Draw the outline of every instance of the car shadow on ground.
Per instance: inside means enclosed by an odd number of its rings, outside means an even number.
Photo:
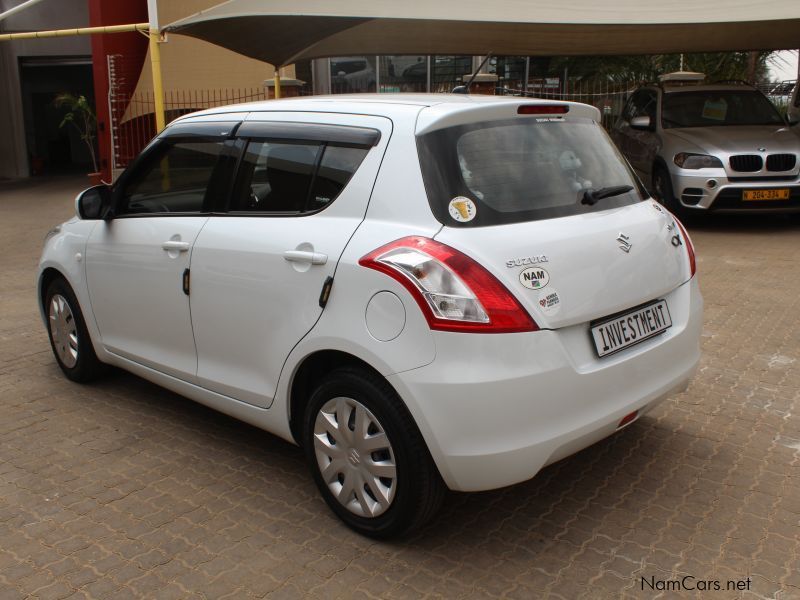
[[[714,213],[703,215],[682,217],[681,220],[690,232],[696,231],[739,234],[744,233],[764,234],[762,233],[800,232],[800,213],[770,213],[749,212],[736,214],[724,213],[720,214]]]
[[[609,513],[619,510],[621,504],[636,514],[638,489],[644,479],[658,481],[668,478],[675,467],[669,451],[685,447],[688,436],[668,429],[656,419],[646,415],[623,430],[575,455],[546,468],[529,481],[495,491],[472,493],[449,492],[440,511],[430,524],[405,539],[376,543],[387,551],[409,548],[439,556],[439,550],[458,554],[492,539],[503,540],[509,550],[521,543],[527,555],[535,555],[567,538],[574,547],[593,538]],[[376,542],[352,533],[331,514],[315,488],[301,449],[277,437],[159,387],[129,373],[114,369],[106,379],[92,386],[98,396],[110,399],[109,410],[131,411],[145,422],[158,421],[160,431],[173,431],[180,444],[190,446],[197,440],[202,440],[206,465],[194,463],[194,468],[203,473],[221,457],[225,464],[238,464],[245,472],[239,478],[250,492],[270,496],[266,489],[273,487],[291,491],[292,498],[286,498],[277,509],[285,527],[300,526],[321,519],[362,549]],[[244,505],[245,509],[270,512],[269,507]],[[186,459],[176,458],[176,466]],[[241,502],[250,502],[245,495]]]

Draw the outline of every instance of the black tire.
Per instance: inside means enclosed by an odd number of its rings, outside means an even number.
[[[79,304],[72,289],[64,279],[56,278],[48,285],[44,298],[44,308],[47,324],[48,335],[53,353],[59,366],[68,379],[76,382],[86,383],[97,379],[106,372],[107,367],[99,361],[94,350]],[[55,333],[57,319],[53,318],[53,303],[55,299],[58,305],[62,299],[69,311],[69,316],[65,319],[66,323],[73,325],[77,343],[71,345],[76,354],[73,365],[72,360],[65,360],[61,355],[65,351],[64,335],[60,336]]]
[[[652,193],[653,197],[686,225],[694,223],[700,223],[707,214],[707,211],[702,209],[688,208],[682,205],[674,194],[671,178],[666,168],[658,164],[654,169],[652,179],[653,189]]]
[[[671,178],[667,169],[660,165],[656,165],[653,170],[652,179],[652,194],[655,199],[678,217],[681,217],[685,211],[676,198],[674,194]]]
[[[328,375],[313,393],[306,408],[302,440],[308,463],[315,481],[325,501],[337,516],[355,531],[373,538],[384,539],[405,535],[427,522],[441,506],[446,489],[414,420],[396,393],[386,380],[376,374],[360,368],[346,367],[337,370]],[[396,472],[394,496],[386,511],[376,516],[359,516],[339,502],[323,478],[314,443],[314,427],[320,409],[335,398],[353,399],[368,409],[383,428],[392,450]],[[352,415],[348,415],[348,429],[350,425]],[[358,503],[355,494],[351,501]]]

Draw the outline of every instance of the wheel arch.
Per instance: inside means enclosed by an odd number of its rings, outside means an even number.
[[[302,447],[302,419],[305,406],[314,390],[314,383],[319,381],[331,372],[339,368],[348,366],[361,368],[371,372],[385,380],[384,376],[375,368],[364,360],[350,353],[339,350],[318,350],[305,357],[296,368],[290,384],[288,414],[290,431],[296,443]]]
[[[63,279],[68,285],[72,286],[67,277],[59,270],[53,267],[48,267],[43,270],[39,276],[37,294],[40,310],[43,319],[45,319],[46,312],[45,301],[45,295],[48,287],[53,281],[59,278]]]

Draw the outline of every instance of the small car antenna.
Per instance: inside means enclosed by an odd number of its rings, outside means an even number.
[[[458,94],[469,94],[469,90],[471,85],[484,66],[491,57],[493,53],[488,52],[486,56],[479,66],[472,75],[469,81],[464,85],[457,86],[453,89],[451,93]]]

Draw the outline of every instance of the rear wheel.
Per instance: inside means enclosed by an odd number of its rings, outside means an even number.
[[[378,538],[387,538],[407,533],[425,523],[438,509],[443,499],[445,488],[416,424],[390,385],[378,375],[362,369],[344,368],[332,372],[312,395],[306,411],[303,441],[307,459],[316,483],[327,504],[347,525],[362,534]]]
[[[72,289],[63,279],[59,278],[52,281],[47,288],[44,305],[47,318],[47,327],[52,350],[60,368],[69,379],[78,382],[89,382],[100,376],[105,370],[105,366],[97,358],[76,298]]]

